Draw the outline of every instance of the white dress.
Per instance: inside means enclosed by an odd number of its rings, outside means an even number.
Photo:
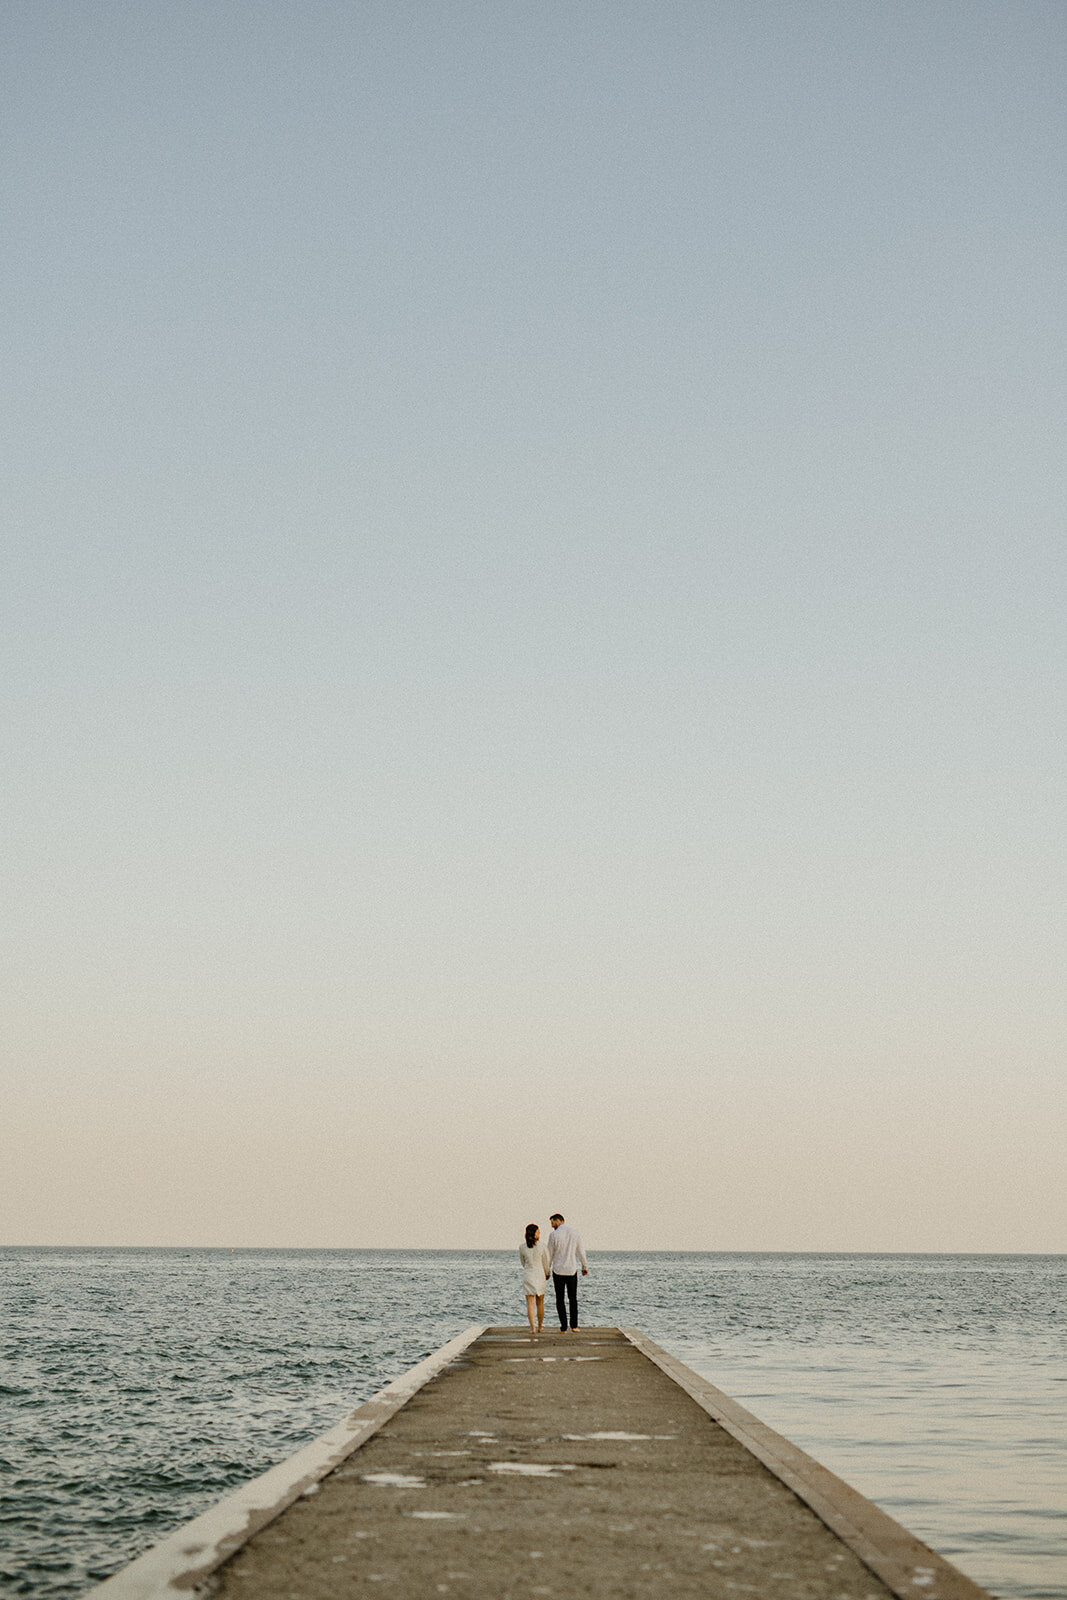
[[[540,1296],[544,1294],[550,1268],[548,1254],[544,1244],[539,1241],[532,1246],[527,1246],[524,1241],[519,1248],[519,1256],[524,1269],[523,1288],[526,1295]]]

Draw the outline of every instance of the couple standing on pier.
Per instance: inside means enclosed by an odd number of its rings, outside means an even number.
[[[579,1262],[583,1278],[588,1274],[588,1266],[580,1234],[575,1228],[566,1224],[562,1214],[556,1213],[549,1218],[552,1230],[545,1244],[541,1244],[538,1223],[526,1225],[524,1242],[518,1250],[524,1273],[523,1282],[531,1336],[542,1330],[544,1315],[544,1297],[548,1276],[552,1277],[561,1331],[568,1332],[568,1307],[570,1330],[578,1326],[577,1287]]]

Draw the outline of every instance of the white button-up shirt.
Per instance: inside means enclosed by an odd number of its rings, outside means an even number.
[[[547,1248],[553,1273],[563,1276],[573,1275],[577,1272],[579,1261],[583,1270],[587,1270],[587,1262],[580,1234],[574,1227],[564,1223],[552,1230],[547,1241]]]

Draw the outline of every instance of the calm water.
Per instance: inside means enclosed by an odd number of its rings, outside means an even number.
[[[290,1453],[388,1380],[471,1322],[521,1321],[520,1275],[512,1253],[0,1249],[0,1595],[75,1596],[246,1479]],[[636,1324],[874,1499],[981,1583],[1003,1597],[1067,1598],[1067,1257],[776,1255],[598,1254],[582,1290],[585,1321]]]

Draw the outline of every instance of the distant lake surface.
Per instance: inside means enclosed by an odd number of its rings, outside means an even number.
[[[71,1249],[0,1248],[0,1596],[75,1597],[244,1481],[284,1458],[400,1372],[472,1322],[522,1322],[521,1274],[516,1252]],[[858,1488],[997,1596],[1043,1600],[1067,1598],[1067,1257],[640,1253],[595,1253],[581,1293],[584,1322],[636,1325]]]

